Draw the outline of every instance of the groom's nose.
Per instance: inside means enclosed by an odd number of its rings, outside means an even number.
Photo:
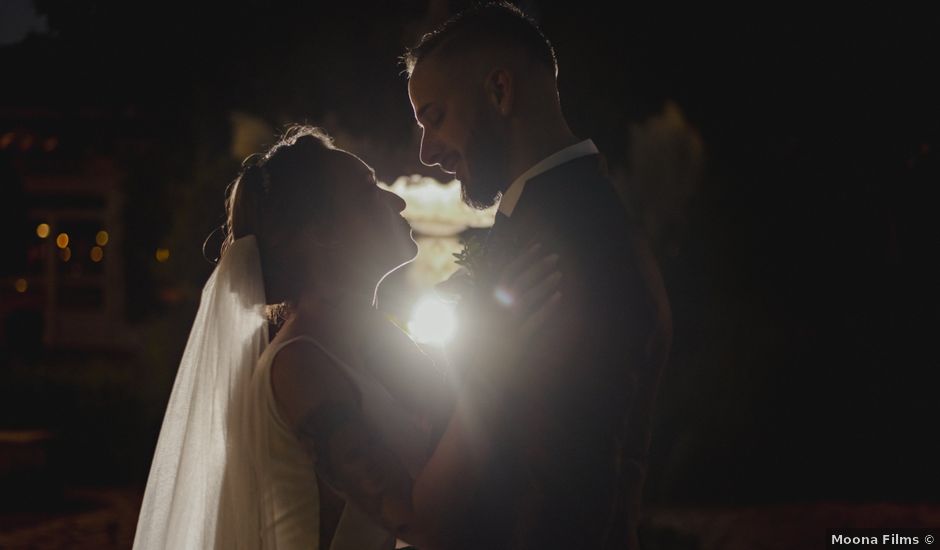
[[[441,143],[434,138],[433,134],[425,129],[422,136],[419,157],[422,164],[431,167],[440,164],[441,154],[443,149]]]

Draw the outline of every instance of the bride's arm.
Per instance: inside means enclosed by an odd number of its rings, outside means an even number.
[[[298,439],[312,459],[319,479],[325,482],[369,515],[378,519],[389,529],[397,528],[393,520],[383,518],[383,508],[388,500],[410,502],[410,488],[412,481],[403,466],[363,421],[358,395],[355,387],[341,370],[317,347],[311,343],[300,341],[282,349],[272,364],[272,386],[280,414],[297,435]]]
[[[507,419],[504,412],[508,391],[531,380],[533,373],[519,364],[519,357],[524,353],[532,336],[558,307],[561,295],[558,290],[562,276],[557,271],[558,256],[544,256],[536,245],[507,265],[495,287],[495,300],[480,296],[475,302],[476,328],[464,327],[462,349],[456,351],[462,358],[455,411],[429,461],[416,478],[412,487],[412,520],[416,533],[427,538],[427,548],[448,548],[463,531],[462,527],[483,473],[493,458],[493,435]],[[400,537],[410,542],[407,531]]]
[[[282,349],[272,365],[272,384],[281,416],[291,425],[314,464],[317,476],[398,537],[424,549],[443,548],[454,533],[450,519],[463,508],[464,499],[472,494],[472,485],[463,481],[473,479],[477,460],[481,459],[480,449],[467,445],[461,420],[464,415],[457,411],[423,472],[414,481],[397,458],[363,420],[355,388],[342,372],[313,344],[298,342]]]
[[[363,420],[356,390],[343,372],[317,347],[311,343],[300,341],[282,349],[272,364],[272,385],[280,414],[296,433],[300,442],[311,457],[318,477],[398,537],[425,548],[439,548],[438,541],[449,528],[436,522],[432,514],[418,516],[412,493],[414,481],[397,458]],[[462,457],[436,452],[432,464],[443,460],[451,463],[454,468],[463,469],[471,467]]]
[[[514,285],[509,286],[518,298],[512,309],[512,315],[502,315],[507,329],[487,331],[504,337],[502,343],[491,339],[477,348],[475,377],[464,379],[454,413],[426,466],[413,480],[398,459],[368,427],[362,419],[356,390],[340,369],[313,344],[299,342],[281,350],[272,367],[272,384],[281,414],[291,425],[314,462],[318,476],[403,540],[426,549],[447,548],[460,531],[459,526],[477,489],[481,471],[491,458],[489,430],[500,420],[501,391],[507,384],[493,381],[493,373],[510,373],[519,344],[541,323],[557,304],[557,277],[550,276],[557,258],[533,263],[531,255],[519,259],[520,270],[510,270]]]

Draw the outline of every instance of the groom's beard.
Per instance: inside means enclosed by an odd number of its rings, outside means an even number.
[[[505,132],[499,132],[496,121],[481,120],[470,133],[465,152],[465,160],[469,173],[469,181],[461,182],[461,195],[464,202],[473,208],[482,210],[491,207],[497,202],[505,184],[507,168],[507,141]]]

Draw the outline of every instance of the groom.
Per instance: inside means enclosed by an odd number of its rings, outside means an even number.
[[[460,180],[465,202],[480,209],[499,201],[497,220],[485,244],[485,259],[494,272],[537,242],[545,252],[557,252],[563,277],[561,305],[527,349],[519,369],[523,379],[506,393],[513,397],[500,412],[501,422],[492,422],[483,432],[495,454],[481,474],[470,512],[463,518],[460,538],[464,547],[494,549],[637,548],[636,528],[649,439],[651,411],[660,373],[666,362],[672,333],[669,308],[659,271],[633,219],[626,213],[606,173],[604,160],[591,140],[581,140],[571,132],[563,115],[556,86],[557,66],[553,48],[532,20],[507,3],[490,3],[465,11],[422,38],[404,57],[409,77],[408,90],[417,121],[422,130],[421,162],[440,167]],[[512,300],[489,286],[475,300]]]

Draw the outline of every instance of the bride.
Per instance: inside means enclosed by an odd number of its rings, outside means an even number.
[[[295,127],[240,174],[228,197],[228,235],[220,262],[206,284],[164,418],[138,522],[134,548],[392,549],[397,538],[425,549],[454,545],[452,528],[475,491],[475,475],[490,457],[485,430],[500,421],[501,388],[512,375],[517,351],[558,304],[556,257],[540,258],[536,245],[499,275],[515,301],[480,312],[496,336],[475,342],[465,358],[460,384],[448,380],[409,339],[374,308],[377,285],[386,274],[414,259],[416,251],[400,198],[377,187],[373,170],[355,156],[334,147],[329,138],[317,128]],[[276,309],[284,324],[269,343],[267,314]]]

